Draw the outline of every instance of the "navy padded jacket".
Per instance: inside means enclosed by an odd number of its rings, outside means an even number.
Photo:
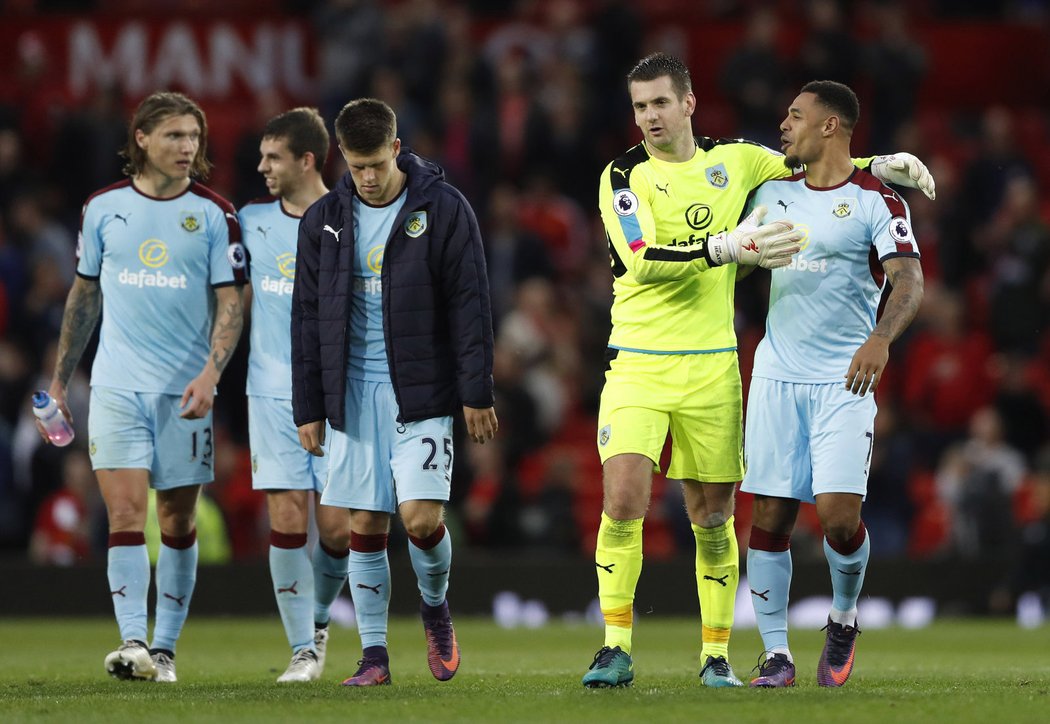
[[[455,414],[461,405],[482,409],[493,406],[493,330],[484,250],[475,214],[461,193],[445,181],[442,168],[403,148],[396,163],[407,175],[407,197],[387,241],[381,273],[383,322],[388,363],[402,423]],[[336,430],[345,430],[345,400],[354,244],[353,196],[357,194],[349,172],[330,191],[307,210],[300,223],[291,319],[293,412],[296,425],[327,419]],[[408,234],[409,222],[420,217],[415,212],[425,212],[425,228],[420,234],[417,222]]]

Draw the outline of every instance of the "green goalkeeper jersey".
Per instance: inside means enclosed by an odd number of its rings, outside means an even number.
[[[736,264],[711,267],[704,248],[709,237],[736,228],[751,191],[765,181],[790,175],[780,154],[753,142],[717,140],[697,137],[697,151],[690,160],[676,164],[652,157],[642,142],[608,165],[601,176],[599,205],[608,238],[614,278],[610,347],[653,353],[702,353],[736,349],[733,309]]]

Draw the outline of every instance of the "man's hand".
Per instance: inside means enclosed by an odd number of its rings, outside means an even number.
[[[889,359],[889,340],[881,336],[873,335],[857,350],[853,357],[848,371],[845,378],[845,388],[853,393],[863,397],[869,389],[874,393]]]
[[[913,154],[903,152],[895,154],[876,157],[870,165],[870,173],[885,183],[920,189],[930,200],[936,199],[936,190],[934,178],[924,163]]]
[[[73,419],[66,403],[66,387],[57,379],[53,379],[48,390],[48,394],[56,401],[58,407],[72,428]],[[46,433],[40,421],[34,418],[35,423],[39,433],[43,439],[47,444],[51,444],[50,439]]]
[[[715,267],[734,262],[744,265],[759,266],[769,269],[781,268],[788,265],[792,256],[799,251],[803,233],[795,227],[794,223],[786,220],[779,221],[763,226],[759,226],[767,211],[767,207],[760,205],[732,231],[711,237],[707,244],[707,255]]]
[[[212,408],[214,399],[216,380],[208,367],[203,371],[185,387],[179,406],[184,410],[179,414],[182,419],[200,419],[206,416]]]
[[[463,408],[468,434],[474,442],[482,444],[493,438],[498,429],[498,421],[493,407],[485,408],[473,408],[465,406]]]
[[[323,420],[306,423],[298,427],[298,434],[300,443],[303,449],[315,456],[320,457],[324,457],[324,451],[322,447],[325,443],[325,422]]]

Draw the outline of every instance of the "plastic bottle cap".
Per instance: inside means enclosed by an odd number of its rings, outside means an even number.
[[[46,391],[38,391],[33,394],[32,401],[34,407],[38,409],[42,409],[46,407],[50,401],[50,397]]]

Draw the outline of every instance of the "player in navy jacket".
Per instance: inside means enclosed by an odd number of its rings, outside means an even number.
[[[391,683],[386,635],[391,583],[387,547],[391,516],[398,513],[410,540],[409,552],[421,597],[420,610],[428,645],[428,665],[435,679],[449,681],[459,668],[460,656],[446,598],[453,540],[443,523],[444,504],[449,500],[454,457],[453,416],[461,405],[469,436],[479,444],[491,439],[498,426],[493,403],[493,340],[485,260],[477,222],[469,205],[436,165],[400,147],[393,110],[375,98],[348,102],[335,121],[336,135],[349,171],[333,190],[309,207],[300,225],[291,322],[293,409],[301,446],[315,455],[324,455],[325,419],[332,424],[328,476],[320,507],[350,511],[349,579],[363,652],[357,672],[342,683],[348,686],[372,686]]]

